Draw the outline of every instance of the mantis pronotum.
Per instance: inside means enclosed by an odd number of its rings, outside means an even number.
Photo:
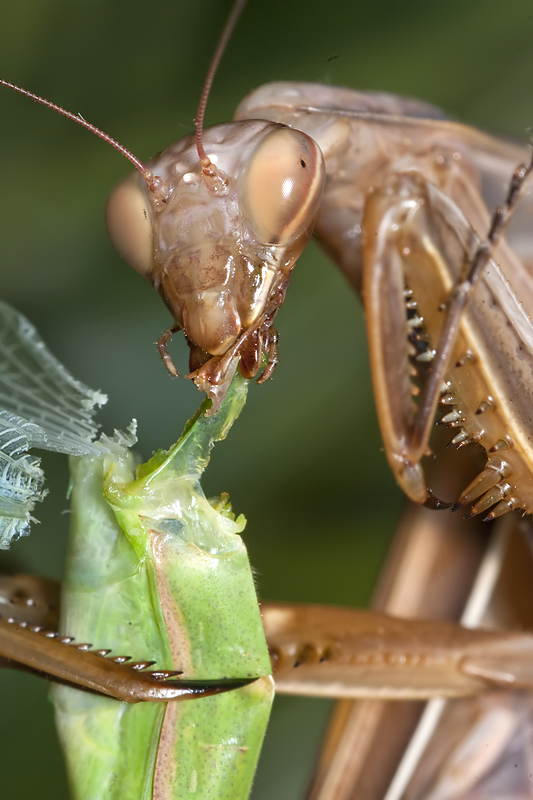
[[[26,107],[5,96],[5,119],[18,120],[17,130],[22,119],[32,121],[25,123],[28,129],[25,146],[28,149],[19,158],[12,158],[12,163],[16,163],[14,179],[5,196],[9,196],[9,208],[3,216],[7,223],[4,257],[7,284],[10,298],[28,311],[30,316],[39,322],[39,327],[46,331],[46,313],[53,307],[55,317],[63,296],[61,329],[55,336],[52,334],[53,350],[64,354],[70,345],[83,363],[86,354],[79,350],[83,347],[83,334],[77,340],[72,327],[74,320],[80,317],[80,308],[86,307],[86,328],[97,319],[97,346],[87,344],[87,350],[97,351],[99,363],[87,366],[87,373],[83,377],[97,386],[102,383],[104,352],[111,349],[108,372],[117,372],[116,366],[124,354],[135,348],[135,353],[146,351],[146,367],[151,377],[147,380],[153,388],[155,380],[162,379],[162,389],[152,390],[157,397],[168,396],[174,408],[176,387],[169,383],[153,356],[151,341],[167,322],[154,297],[150,302],[148,289],[124,270],[119,274],[116,265],[106,265],[100,276],[89,279],[88,270],[100,269],[102,246],[97,245],[94,251],[87,252],[89,238],[92,241],[92,229],[98,227],[95,221],[81,243],[74,241],[74,232],[83,224],[80,221],[87,207],[76,202],[79,195],[78,182],[83,184],[83,192],[87,189],[89,175],[82,174],[74,182],[72,175],[77,164],[89,163],[90,169],[85,171],[102,176],[97,192],[100,198],[123,171],[112,154],[101,155],[102,149],[95,144],[87,145],[90,155],[85,157],[81,150],[85,146],[83,136],[77,136],[72,146],[64,144],[70,135],[61,121],[41,122],[40,111]],[[484,36],[480,33],[478,17],[490,21],[491,12],[496,13],[496,4],[493,7],[475,4],[465,13],[469,17],[450,21],[447,11],[442,11],[442,20],[435,20],[436,11],[432,9],[431,18],[416,17],[416,24],[422,28],[426,23],[423,33],[417,29],[415,33],[415,7],[407,19],[405,9],[401,9],[401,18],[393,26],[390,16],[387,23],[392,26],[384,30],[384,21],[379,16],[373,22],[370,8],[361,12],[368,16],[356,23],[361,32],[361,42],[354,41],[354,25],[347,24],[345,8],[338,7],[339,24],[343,24],[344,43],[334,38],[330,45],[321,44],[318,56],[315,49],[310,65],[297,71],[290,64],[291,56],[286,64],[278,62],[275,74],[268,66],[268,54],[263,59],[265,72],[252,77],[247,66],[247,73],[235,91],[234,99],[224,99],[223,110],[213,104],[210,109],[211,119],[229,118],[236,103],[252,86],[275,78],[327,79],[332,74],[333,82],[379,88],[415,96],[422,96],[447,110],[486,127],[504,127],[502,121],[504,112],[509,109],[509,83],[513,82],[500,77],[501,64],[517,58],[515,70],[509,69],[520,87],[520,75],[527,76],[527,52],[520,50],[520,36],[527,42],[526,27],[529,21],[525,13],[522,19],[519,8],[516,9],[517,20],[507,14],[504,22],[498,13],[496,28],[500,39],[492,40],[488,33]],[[357,533],[352,532],[355,525],[361,524],[362,535],[371,531],[372,537],[376,537],[378,511],[389,518],[389,527],[395,512],[392,509],[375,509],[375,505],[383,505],[379,498],[395,492],[393,488],[384,489],[382,479],[376,479],[379,439],[374,439],[372,444],[366,438],[366,422],[363,425],[365,439],[362,441],[361,418],[365,419],[370,400],[363,404],[361,416],[340,419],[337,431],[331,428],[331,419],[324,434],[324,441],[329,437],[346,442],[346,426],[354,433],[352,450],[359,455],[343,467],[346,473],[341,482],[337,474],[333,480],[334,487],[328,496],[336,498],[335,506],[344,508],[345,512],[338,523],[338,535],[329,545],[332,579],[329,587],[324,576],[323,548],[320,547],[320,530],[317,530],[315,541],[308,530],[303,544],[294,538],[290,542],[288,531],[280,535],[280,547],[283,547],[283,564],[275,557],[276,567],[269,567],[259,548],[276,550],[270,532],[263,534],[257,528],[255,534],[249,537],[252,561],[261,573],[260,587],[262,594],[283,599],[303,599],[351,604],[361,603],[363,591],[359,587],[364,582],[368,586],[371,578],[353,571],[366,572],[360,561],[357,561],[358,543]],[[309,380],[309,370],[318,375],[320,366],[309,366],[310,356],[304,359],[298,356],[311,350],[306,336],[298,342],[287,328],[291,313],[298,319],[298,326],[308,329],[319,319],[324,321],[332,310],[332,316],[340,318],[339,335],[331,332],[328,321],[328,332],[332,341],[339,341],[342,332],[343,347],[349,352],[349,360],[352,361],[352,345],[357,335],[353,329],[356,323],[347,322],[346,317],[359,316],[350,297],[344,297],[344,286],[330,270],[328,278],[325,272],[317,271],[313,277],[307,274],[312,268],[301,264],[290,295],[293,312],[286,312],[282,331],[283,362],[285,375],[292,372],[295,383],[295,396],[300,398],[298,386]],[[246,445],[241,463],[253,464],[257,482],[266,485],[260,476],[262,467],[255,464],[259,450],[263,454],[272,446],[272,458],[277,467],[265,468],[265,475],[276,481],[279,490],[268,502],[273,508],[284,508],[281,495],[285,494],[284,486],[290,485],[297,496],[301,493],[300,516],[308,491],[316,495],[311,481],[316,480],[318,462],[333,463],[338,445],[334,442],[329,456],[318,455],[326,443],[301,441],[290,449],[301,453],[301,461],[310,464],[305,452],[313,451],[313,461],[306,475],[301,472],[301,463],[291,479],[286,468],[279,465],[286,461],[279,448],[286,437],[285,428],[274,442],[270,425],[265,426],[265,421],[279,419],[281,412],[276,410],[276,394],[281,408],[287,402],[284,391],[290,393],[291,388],[284,385],[286,379],[280,370],[273,386],[263,388],[262,392],[256,392],[258,415],[251,423],[251,432],[241,434]],[[148,154],[159,149],[176,137],[175,119],[187,127],[194,113],[197,90],[191,91],[191,109],[186,110],[176,76],[181,71],[178,63],[175,69],[171,63],[165,71],[169,84],[168,90],[162,88],[160,75],[157,76],[158,97],[161,97],[170,119],[169,131],[158,122],[158,113],[141,97],[141,102],[147,105],[141,107],[139,116],[145,119],[144,127],[154,137],[149,143],[136,143],[133,130],[135,102],[139,102],[139,93],[137,89],[136,101],[132,97],[131,104],[124,98],[123,105],[129,109],[128,122],[122,130],[122,138]],[[96,114],[94,110],[86,105],[80,77],[70,65],[71,54],[66,53],[58,77],[50,76],[48,85],[38,83],[38,75],[31,75],[31,64],[26,64],[20,75],[12,76],[48,95],[58,96],[54,90],[70,80],[72,86],[71,94],[58,97],[68,107],[81,108],[87,117],[103,119],[107,127],[117,130],[113,118],[109,122],[105,110]],[[20,235],[14,237],[12,248],[9,245],[10,219],[22,217],[24,221],[24,238],[31,238],[28,228],[32,223],[25,212],[28,208],[28,186],[32,187],[31,215],[38,225],[44,225],[42,212],[33,213],[34,204],[46,206],[48,214],[57,208],[56,226],[51,228],[52,245],[48,255],[43,242],[44,235],[39,228],[31,232],[35,238],[33,249],[21,256]],[[336,399],[331,395],[332,388],[324,386],[324,398],[310,398],[307,392],[300,402],[295,401],[300,409],[296,415],[300,421],[309,413],[309,420],[317,418],[317,408],[322,403],[325,410],[330,402],[338,407],[344,396],[353,397],[356,391],[349,386],[344,386]],[[72,24],[71,41],[79,48],[77,28],[86,27],[89,40],[93,31],[95,41],[100,41],[101,18],[94,8],[83,12],[81,17],[74,16],[75,11],[69,11],[62,23],[62,37],[65,36],[64,25]],[[184,32],[179,36],[179,47],[184,71],[200,59],[198,42],[194,44],[194,55],[186,57],[183,50],[183,40],[188,38],[185,27],[198,32],[205,30],[207,17],[195,11],[196,18],[188,20],[182,17],[172,27]],[[130,385],[120,397],[121,414],[126,421],[133,414],[139,416],[138,378],[132,376]],[[253,493],[253,487],[238,488],[241,479],[235,470],[235,489],[226,478],[223,485],[230,490],[236,507],[245,509],[252,520],[256,515],[247,507]],[[139,32],[139,40],[131,52],[132,60],[136,61],[140,76],[136,80],[146,80],[148,84],[151,56],[139,56],[145,46],[146,31]],[[257,16],[259,9],[254,7],[243,22],[244,29],[241,29],[243,40],[251,36],[250,53],[257,53],[257,27],[263,29]],[[449,73],[449,38],[445,31],[453,31],[455,40],[458,29],[464,39],[461,58],[454,57],[454,65],[459,67],[456,79]],[[479,93],[479,87],[482,86],[495,110],[494,117],[483,116],[480,110],[477,118],[470,112],[473,96]],[[23,544],[30,560],[24,568],[37,570],[40,564],[30,562],[32,555],[37,563],[41,558],[36,555],[39,544],[36,539],[42,539],[43,549],[49,550],[49,540],[37,530],[29,542]],[[403,82],[399,76],[399,64],[409,50],[417,52],[415,61],[419,75],[408,74]],[[35,163],[44,161],[44,151],[47,155],[48,174],[43,179],[43,198],[40,203],[37,199],[38,186],[35,186]],[[316,351],[322,348],[323,358],[328,359],[329,368],[338,373],[337,369],[331,365],[332,351],[335,349],[331,341],[315,342],[315,336],[311,345],[317,359]],[[429,87],[417,81],[446,71],[446,87],[440,95],[435,86]],[[23,262],[32,261],[36,273],[35,282],[42,279],[45,289],[39,288],[35,300],[27,297],[29,277],[34,280],[31,265]],[[286,41],[298,40],[301,37],[302,18],[295,21],[286,34]],[[146,331],[139,328],[140,311],[145,315],[146,304],[152,302],[154,318],[146,321]],[[326,281],[336,282],[340,293],[324,300],[323,294]],[[354,479],[356,464],[363,458],[365,463],[367,485],[362,484],[362,478]],[[454,82],[463,92],[457,105],[450,101],[449,86]],[[111,40],[126,38],[121,26],[114,29],[113,20],[108,20]],[[435,36],[442,36],[443,67],[437,66]],[[111,316],[116,321],[116,307],[119,306],[121,315],[116,331],[110,332],[104,328]],[[508,41],[511,57],[494,56],[501,42]],[[314,41],[320,43],[324,24],[318,11]],[[66,295],[69,282],[76,282],[83,299]],[[136,292],[135,300],[125,300],[124,282],[128,280]],[[98,295],[102,294],[102,288],[108,281],[108,300],[104,300],[104,310],[98,310]],[[318,293],[315,307],[307,294],[310,282],[316,282]],[[48,38],[42,46],[42,61],[46,62],[44,54],[59,49]],[[52,185],[55,179],[62,198],[55,207],[55,201],[51,200]],[[331,499],[324,505],[322,514],[329,526],[331,517]],[[66,222],[65,204],[75,211],[75,222]],[[162,436],[155,433],[146,433],[147,448]],[[358,62],[348,67],[349,51],[359,52]],[[56,139],[60,147],[57,154],[49,154],[50,140]],[[97,91],[104,95],[112,83],[108,76]],[[352,497],[354,483],[360,484],[362,499],[357,500]],[[514,125],[519,132],[531,122],[526,116]],[[154,417],[152,400],[146,402],[145,417]],[[368,30],[376,28],[376,42],[370,48]],[[306,11],[305,27],[311,28],[313,18],[312,10]],[[12,63],[4,62],[2,74],[13,75]],[[302,312],[296,306],[298,293],[305,295]],[[517,102],[527,97],[527,83],[522,91],[518,90]],[[304,424],[301,429],[301,440],[306,440],[310,427]],[[64,273],[54,272],[64,253]],[[62,163],[66,163],[69,178],[65,181],[61,173]],[[318,563],[311,564],[312,550],[319,550]],[[158,9],[158,15],[175,14],[172,9]],[[124,60],[120,68],[126,69],[126,56],[117,51],[118,58]],[[43,73],[43,63],[33,63],[37,73]],[[31,155],[34,146],[43,147],[43,157],[37,152]],[[96,201],[93,207],[93,220],[100,213]],[[106,70],[111,75],[117,70],[110,62]],[[260,428],[270,428],[262,442]],[[393,60],[390,70],[383,67],[388,58]],[[328,57],[340,54],[338,61],[327,62]],[[29,176],[22,175],[23,165],[28,164]],[[2,135],[9,134],[10,124],[3,126]],[[467,81],[472,81],[473,89],[469,98]],[[294,562],[291,563],[287,548],[293,550]],[[5,146],[5,152],[16,152],[10,144]],[[325,495],[323,477],[321,474],[319,485]],[[78,273],[75,263],[79,254],[81,263]],[[305,368],[298,375],[296,361]],[[198,67],[198,87],[203,70]],[[281,796],[279,789],[270,789],[271,793]],[[248,444],[253,435],[255,442],[253,449]],[[420,48],[427,47],[427,56],[422,55]],[[87,59],[91,58],[90,45],[87,45]],[[115,391],[106,385],[113,397],[120,388]],[[243,56],[247,62],[253,63],[252,57]],[[296,526],[296,521],[287,525],[292,530]],[[65,328],[69,331],[68,341],[64,337]],[[478,109],[483,108],[481,99],[477,101]],[[299,586],[294,575],[300,572]],[[17,199],[17,192],[21,187],[21,199]],[[206,51],[211,46],[202,40]],[[20,275],[20,290],[15,281]],[[163,45],[154,42],[154,50]],[[294,796],[294,790],[288,790],[288,796]],[[287,427],[294,427],[294,422],[287,422]],[[420,60],[424,61],[424,69],[420,69]],[[3,49],[5,59],[10,51]],[[115,53],[109,47],[109,58]],[[224,81],[224,70],[218,81]],[[92,91],[94,91],[94,79],[91,76]],[[308,725],[297,725],[298,731]],[[135,403],[127,395],[135,395]],[[257,500],[264,506],[264,497]],[[341,362],[346,365],[345,352]],[[147,430],[148,418],[142,429]],[[57,13],[65,11],[57,6]],[[344,366],[343,372],[352,372]],[[362,48],[365,43],[364,62]],[[153,52],[149,44],[146,51]],[[236,56],[229,58],[237,63]],[[367,380],[360,378],[359,385]],[[379,491],[374,486],[379,481]],[[350,551],[355,557],[350,561]],[[405,25],[405,32],[398,26]],[[53,13],[48,6],[47,13]],[[221,102],[214,97],[214,103]],[[346,326],[351,326],[346,334]],[[316,508],[312,516],[317,516]],[[177,421],[178,430],[181,420]],[[355,517],[359,514],[359,523]]]

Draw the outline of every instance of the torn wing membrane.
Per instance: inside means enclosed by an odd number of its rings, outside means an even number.
[[[45,495],[43,488],[44,478],[39,459],[27,453],[32,448],[46,449],[71,455],[102,455],[108,451],[108,447],[93,441],[99,430],[93,419],[95,407],[103,405],[108,398],[74,379],[62,364],[52,355],[27,319],[5,303],[0,303],[0,549],[5,549],[19,537],[28,533],[33,508]]]
[[[25,317],[6,304],[0,302],[0,408],[5,409],[41,427],[42,435],[35,431],[32,446],[73,455],[97,455],[102,453],[101,446],[92,442],[98,432],[98,426],[93,419],[95,406],[102,406],[107,400],[106,396],[91,389],[73,378],[67,370],[48,350],[35,329]]]
[[[31,519],[31,514],[36,502],[42,500],[45,494],[43,489],[44,475],[39,465],[39,459],[29,455],[27,451],[32,445],[31,437],[27,436],[27,429],[37,428],[21,418],[0,410],[0,549],[6,549],[11,542],[28,533]]]

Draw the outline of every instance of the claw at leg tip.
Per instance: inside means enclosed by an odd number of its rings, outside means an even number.
[[[451,509],[453,504],[449,502],[442,501],[429,489],[427,489],[426,499],[423,504],[424,506],[433,510],[444,510]]]

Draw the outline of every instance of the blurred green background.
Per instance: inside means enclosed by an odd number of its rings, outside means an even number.
[[[313,244],[297,266],[286,304],[279,315],[280,364],[272,382],[252,388],[246,410],[227,442],[217,447],[205,482],[208,493],[229,492],[236,510],[249,518],[245,536],[261,597],[348,604],[365,604],[402,502],[387,470],[375,422],[360,308],[340,276]],[[172,444],[201,397],[189,382],[172,380],[158,358],[153,344],[169,323],[169,314],[149,285],[120,261],[107,241],[102,212],[109,190],[129,168],[113,150],[61,118],[3,89],[0,95],[0,232],[2,297],[25,313],[37,326],[55,354],[81,379],[111,396],[100,420],[108,431],[138,418],[141,454]],[[354,3],[332,0],[327,3],[251,0],[219,71],[207,112],[207,124],[229,119],[239,100],[255,86],[274,79],[312,80],[411,95],[434,103],[464,122],[521,138],[532,124],[533,8],[530,0],[433,3],[425,1]],[[193,0],[116,3],[108,0],[3,0],[0,9],[0,76],[54,100],[107,130],[144,160],[190,130],[208,61],[229,6],[219,0]],[[1,797],[68,797],[45,685],[28,677],[0,673],[2,714]],[[282,698],[276,706],[253,798],[287,800],[302,796],[329,704]],[[68,520],[64,458],[48,457],[49,497],[38,513],[42,524],[1,558],[1,569],[33,571],[60,578]],[[179,366],[185,367],[185,347],[176,341],[172,349]]]

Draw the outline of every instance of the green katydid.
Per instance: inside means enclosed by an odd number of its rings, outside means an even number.
[[[207,401],[188,424],[181,439],[168,452],[160,451],[135,471],[134,459],[126,447],[136,439],[132,433],[92,442],[95,431],[90,408],[106,399],[75,381],[47,350],[32,325],[3,303],[0,307],[2,350],[1,411],[3,476],[0,508],[4,547],[27,531],[35,501],[42,499],[42,474],[37,460],[25,453],[31,445],[71,453],[71,535],[63,590],[61,631],[81,644],[89,639],[100,646],[113,640],[114,656],[126,652],[131,659],[155,658],[158,671],[176,670],[192,681],[224,684],[232,677],[250,685],[187,704],[144,703],[129,705],[60,685],[53,690],[57,722],[69,770],[73,798],[78,800],[176,798],[192,793],[202,797],[248,797],[273,697],[271,669],[246,550],[239,535],[245,524],[242,516],[235,520],[226,496],[209,503],[198,482],[214,442],[224,438],[246,401],[247,380],[236,377],[221,411],[206,418]],[[66,643],[64,659],[75,645]]]
[[[225,435],[246,397],[242,379],[220,414],[206,421],[202,410],[169,453],[158,453],[133,476],[130,459],[80,460],[73,468],[71,537],[63,596],[64,607],[63,632],[74,631],[78,639],[94,638],[103,643],[111,638],[136,659],[149,652],[159,668],[177,669],[196,680],[213,680],[231,677],[260,678],[247,687],[200,701],[170,705],[142,704],[125,707],[105,698],[90,698],[76,690],[60,687],[54,690],[56,716],[74,787],[73,796],[81,799],[184,797],[188,792],[206,798],[246,798],[249,793],[268,717],[273,693],[271,670],[246,551],[239,536],[244,520],[234,520],[224,498],[216,507],[207,502],[198,482],[213,442]],[[82,764],[102,761],[102,774],[95,767],[85,776]],[[99,575],[98,563],[109,566],[110,576]]]

